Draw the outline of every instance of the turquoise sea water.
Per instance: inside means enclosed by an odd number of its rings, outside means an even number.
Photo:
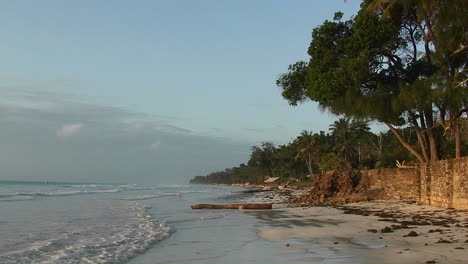
[[[195,185],[160,185],[148,186],[132,185],[57,183],[29,182],[0,182],[0,263],[149,263],[194,262],[198,258],[201,262],[228,254],[229,249],[216,250],[217,239],[223,238],[231,247],[240,246],[244,242],[255,238],[255,233],[234,226],[245,225],[251,226],[254,217],[244,217],[236,211],[209,211],[191,210],[189,206],[194,203],[221,202],[226,196],[242,190],[231,187]],[[226,237],[229,226],[237,231]]]

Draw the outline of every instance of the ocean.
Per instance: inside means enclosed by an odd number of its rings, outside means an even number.
[[[258,213],[245,213],[238,210],[191,210],[190,205],[198,203],[223,203],[243,201],[246,197],[238,187],[195,185],[140,185],[31,182],[10,182],[0,181],[0,264],[17,263],[127,263],[131,264],[162,263],[213,263],[221,261],[226,263],[249,262],[253,261],[260,262],[258,250],[270,256],[274,253],[270,243],[264,243],[257,238],[256,230],[262,218]]]

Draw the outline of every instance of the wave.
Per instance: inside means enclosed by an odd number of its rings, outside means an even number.
[[[27,196],[34,196],[38,197],[45,196],[45,197],[50,196],[66,196],[83,194],[102,193],[114,193],[122,191],[122,189],[107,189],[103,190],[58,190],[47,192],[20,192],[11,194],[11,195],[22,196],[22,195]]]
[[[135,184],[118,185],[106,184],[64,184],[66,185],[61,185],[56,189],[33,191],[20,191],[12,193],[0,194],[0,202],[7,201],[21,201],[44,197],[69,196],[88,194],[111,193],[125,192],[148,191],[157,191],[153,193],[131,196],[122,199],[124,200],[140,200],[151,199],[166,196],[176,196],[180,197],[182,194],[199,193],[206,193],[217,192],[221,190],[213,188],[198,190],[189,189],[190,185],[172,184],[163,184],[150,187],[142,187]],[[163,189],[165,189],[169,192],[164,192]]]
[[[189,185],[177,184],[160,184],[156,185],[155,189],[158,188],[158,189],[165,188],[187,188],[191,187]]]
[[[147,194],[134,196],[130,196],[122,198],[120,199],[123,200],[143,200],[156,198],[163,197],[171,196],[180,197],[182,196],[182,193],[178,192],[176,193],[172,193],[156,192],[158,193]]]
[[[164,223],[154,220],[147,212],[147,207],[136,202],[130,201],[122,201],[109,206],[111,215],[108,222],[98,224],[91,226],[88,224],[76,227],[72,226],[68,232],[59,234],[55,237],[46,240],[42,240],[31,243],[28,247],[7,252],[0,255],[0,263],[8,264],[13,263],[36,263],[40,264],[45,263],[71,263],[120,263],[125,262],[135,256],[144,252],[153,244],[169,236],[174,230]]]
[[[136,184],[124,184],[120,185],[106,184],[72,184],[68,185],[64,185],[63,187],[74,188],[131,188],[136,186]]]
[[[213,189],[207,189],[203,190],[196,190],[186,191],[182,191],[180,192],[185,194],[188,193],[208,193],[219,192],[219,190]]]
[[[69,196],[85,194],[108,193],[116,193],[122,191],[122,189],[107,189],[103,190],[59,190],[43,192],[17,192],[9,194],[0,194],[0,202],[5,201],[19,201],[32,200],[39,197],[46,197],[65,196]]]
[[[20,195],[0,195],[0,201],[3,202],[21,201],[32,200],[36,198],[34,196]]]

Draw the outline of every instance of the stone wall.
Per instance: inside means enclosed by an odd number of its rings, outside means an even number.
[[[456,159],[444,160],[421,165],[419,169],[402,169],[398,168],[366,170],[361,171],[363,177],[367,179],[369,191],[379,194],[377,197],[384,199],[415,199],[424,204],[447,208],[464,209],[468,209],[468,156]]]
[[[468,209],[468,157],[464,157],[456,159],[444,160],[422,165],[420,169],[421,189],[420,202],[425,204],[439,206],[439,207],[461,209]]]
[[[366,200],[385,199],[413,199],[418,201],[423,204],[432,205],[446,208],[463,209],[468,209],[468,156],[462,158],[439,161],[421,165],[419,168],[393,168],[366,170],[359,171],[349,170],[339,171],[341,170],[330,171],[316,176],[311,193],[300,197],[290,202],[299,203],[306,203],[314,205],[337,204]]]
[[[419,189],[420,182],[418,173],[413,169],[387,168],[389,169],[381,169],[365,170],[361,171],[363,177],[367,177],[370,183],[369,190],[379,193],[380,198],[387,199],[418,199],[420,195],[420,187]]]

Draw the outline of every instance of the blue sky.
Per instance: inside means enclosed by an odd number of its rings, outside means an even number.
[[[197,142],[202,138],[230,144],[240,151],[238,155],[213,165],[194,166],[179,174],[201,173],[224,166],[233,166],[248,158],[249,146],[264,141],[286,143],[304,129],[316,131],[326,130],[335,117],[329,114],[320,112],[315,104],[310,103],[294,108],[281,98],[280,91],[275,85],[276,76],[286,71],[288,64],[307,59],[306,51],[310,42],[312,29],[327,19],[331,19],[335,11],[343,11],[346,18],[356,13],[361,2],[356,0],[312,1],[247,0],[233,1],[212,0],[120,1],[82,1],[22,0],[18,1],[4,1],[0,10],[0,56],[3,62],[0,66],[0,90],[4,95],[1,101],[4,107],[19,107],[63,115],[60,120],[54,119],[56,130],[53,136],[58,137],[60,129],[68,128],[83,132],[93,124],[92,120],[97,111],[111,112],[116,109],[132,116],[118,121],[133,126],[145,124],[165,133],[182,134]],[[3,140],[15,141],[13,134]],[[11,123],[12,117],[4,114],[6,120]],[[100,143],[98,132],[93,139]],[[10,175],[16,175],[12,166]],[[99,124],[108,123],[100,119]],[[41,118],[49,118],[45,113]]]

